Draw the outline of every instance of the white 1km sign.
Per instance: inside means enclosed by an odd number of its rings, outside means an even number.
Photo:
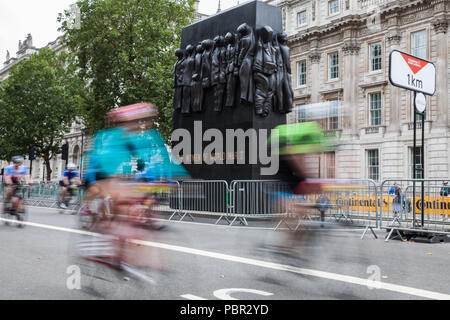
[[[390,63],[389,78],[392,85],[417,92],[420,92],[427,95],[434,95],[436,88],[436,69],[434,64],[430,62],[396,50],[393,50],[390,55]]]

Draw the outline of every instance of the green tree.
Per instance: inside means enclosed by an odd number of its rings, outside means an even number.
[[[151,102],[157,106],[160,112],[157,122],[161,132],[166,139],[170,137],[172,126],[172,92],[173,66],[175,62],[174,50],[180,46],[181,30],[193,20],[193,0],[81,0],[76,3],[80,11],[79,28],[73,28],[73,12],[67,11],[59,16],[61,26],[59,30],[64,33],[63,41],[76,56],[76,64],[84,81],[88,84],[89,98],[83,109],[87,127],[94,131],[105,127],[105,114],[112,108],[144,101]]]
[[[83,81],[77,76],[77,71],[70,65],[70,55],[64,52],[58,54],[50,49],[42,49],[30,58],[21,62],[12,68],[10,76],[0,84],[0,159],[9,159],[15,155],[27,155],[30,146],[35,146],[36,156],[43,159],[46,166],[47,180],[51,180],[51,172],[50,161],[61,152],[61,146],[64,134],[70,131],[71,124],[76,120],[85,98],[82,96],[84,85]]]

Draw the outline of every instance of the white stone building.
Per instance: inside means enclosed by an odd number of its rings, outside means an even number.
[[[86,148],[89,141],[89,137],[85,135],[85,131],[82,125],[77,123],[73,123],[69,133],[65,134],[64,139],[64,143],[68,143],[69,147],[69,158],[68,163],[72,162],[76,164],[82,172],[86,165],[83,160],[83,152]],[[0,66],[0,81],[7,79],[12,67],[21,61],[30,57],[41,49],[33,46],[32,34],[28,34],[24,41],[19,41],[18,50],[15,57],[11,56],[8,50],[3,67]],[[46,181],[46,168],[42,159],[37,159],[33,161],[32,176],[34,181]],[[51,167],[52,171],[51,180],[57,181],[66,163],[59,156],[51,160]],[[58,37],[57,39],[49,43],[44,47],[58,52],[66,49],[61,43],[61,37]],[[207,17],[207,15],[198,12],[199,0],[195,0],[195,14],[194,21],[197,22]],[[8,164],[8,162],[0,160],[0,168],[5,168]],[[26,160],[25,165],[30,167],[30,162]]]
[[[37,48],[33,46],[33,40],[31,34],[28,34],[27,38],[23,42],[19,40],[18,50],[15,57],[11,57],[10,53],[8,52],[2,69],[0,69],[0,81],[7,79],[13,66],[23,60],[29,58],[33,54],[43,48]],[[81,157],[83,148],[83,144],[86,145],[83,131],[81,125],[74,123],[69,132],[65,136],[63,140],[69,144],[69,162],[73,162],[81,168]],[[37,159],[33,161],[32,174],[33,181],[42,181],[46,180],[46,168],[42,159]],[[59,156],[51,160],[51,166],[52,172],[51,179],[56,181],[65,165],[65,161]],[[64,50],[59,37],[54,41],[49,43],[44,47],[58,52]],[[5,161],[0,161],[1,168],[5,167],[9,164]],[[26,161],[25,165],[30,167],[30,162]]]
[[[353,178],[371,178],[378,181],[389,178],[412,178],[413,158],[421,165],[420,151],[413,157],[413,114],[412,92],[392,86],[389,81],[389,55],[392,50],[397,49],[433,62],[437,70],[437,88],[434,97],[427,97],[428,103],[425,125],[425,178],[450,178],[450,90],[449,74],[450,54],[450,35],[447,30],[450,17],[450,0],[279,0],[268,2],[282,7],[283,12],[284,28],[290,39],[291,57],[295,107],[329,101],[334,105],[344,106],[346,113],[334,114],[324,121],[324,127],[330,135],[342,136],[335,152],[324,154],[311,161],[311,170],[319,177]],[[303,114],[294,111],[288,117],[288,122],[303,121]],[[418,146],[422,131],[418,130]]]

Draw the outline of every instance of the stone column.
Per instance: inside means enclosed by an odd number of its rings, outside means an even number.
[[[343,103],[346,107],[346,116],[343,125],[344,130],[348,131],[352,136],[357,137],[359,136],[358,128],[359,126],[358,120],[359,108],[358,98],[359,84],[358,55],[361,47],[359,42],[353,39],[345,40],[342,50],[344,56],[343,63],[344,68],[340,68],[341,77],[343,84]]]
[[[449,120],[448,97],[448,47],[447,33],[448,29],[448,21],[444,18],[437,18],[432,23],[434,31],[436,34],[436,48],[437,52],[436,63],[437,76],[436,83],[436,91],[435,96],[437,100],[437,113],[436,126],[441,127],[450,126]]]
[[[317,103],[321,101],[320,92],[319,94],[322,79],[320,69],[321,53],[319,49],[318,50],[319,41],[317,37],[313,37],[310,41],[310,47],[309,60],[311,67],[311,103]]]
[[[319,94],[320,88],[321,78],[320,67],[321,55],[319,51],[315,49],[313,49],[309,55],[309,59],[311,66],[311,103],[316,103],[320,102],[320,92]]]
[[[389,125],[387,128],[387,133],[395,133],[399,135],[401,134],[401,95],[401,88],[389,85],[390,94],[389,115]],[[400,50],[400,45],[401,39],[400,32],[396,29],[397,23],[397,17],[389,18],[389,25],[393,27],[388,31],[386,38],[386,45],[389,50],[387,50],[383,63],[384,63],[386,72],[389,72],[389,55],[392,50]],[[408,105],[411,103],[407,103]]]

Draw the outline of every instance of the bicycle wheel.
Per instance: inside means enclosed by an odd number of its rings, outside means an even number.
[[[17,225],[18,228],[23,228],[27,225],[23,222],[26,222],[28,219],[28,213],[25,207],[24,209],[23,207],[22,211],[17,213],[16,218],[18,222]]]
[[[115,242],[108,239],[95,238],[87,236],[83,236],[77,243],[79,257],[77,264],[80,268],[81,274],[81,290],[88,294],[100,299],[114,300],[117,299],[142,299],[146,294],[147,290],[154,282],[149,273],[145,269],[136,267],[121,261],[116,258],[116,246]]]
[[[78,236],[76,243],[76,265],[80,268],[81,274],[81,290],[98,298],[108,299],[111,298],[119,279],[118,270],[113,268],[113,262],[111,261],[109,266],[110,257],[115,256],[112,254],[113,248],[110,241],[103,239],[85,235]]]
[[[80,227],[85,230],[91,230],[94,226],[98,218],[98,214],[91,212],[87,214],[83,213],[84,208],[80,207],[77,212],[79,224]]]
[[[2,209],[1,214],[2,219],[6,219],[3,221],[4,225],[10,226],[10,222],[9,221],[5,221],[11,219],[9,212],[5,212],[5,210],[3,210]]]

